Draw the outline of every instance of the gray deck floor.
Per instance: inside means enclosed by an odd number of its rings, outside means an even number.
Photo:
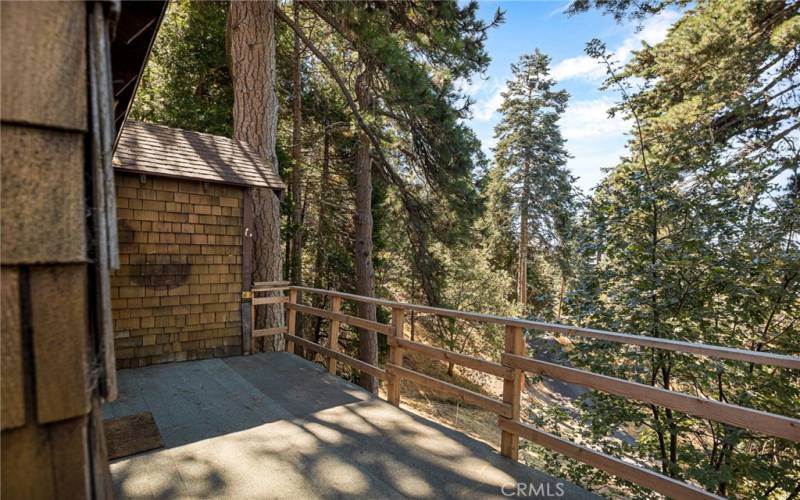
[[[338,377],[331,376],[320,367],[288,353],[265,353],[250,356],[159,365],[119,372],[120,398],[104,408],[106,419],[150,410],[165,441],[165,448],[114,461],[111,467],[117,498],[278,498],[297,499],[360,498],[503,498],[502,485],[549,483],[551,495],[558,492],[558,482],[566,493],[560,498],[596,498],[575,486],[503,458],[484,443],[393,406]]]

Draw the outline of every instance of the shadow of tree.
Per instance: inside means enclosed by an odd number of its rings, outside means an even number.
[[[585,491],[496,454],[490,447],[458,432],[396,408],[357,387],[294,355],[273,352],[244,357],[168,365],[124,372],[121,378],[132,378],[129,372],[150,370],[147,377],[139,376],[139,386],[128,384],[122,387],[138,387],[160,426],[165,423],[183,426],[183,432],[172,432],[167,442],[168,448],[118,461],[111,466],[118,498],[222,497],[227,498],[505,498],[500,488],[521,482],[535,484],[562,484],[568,498],[594,498]],[[159,379],[172,389],[149,388],[148,382],[158,383]],[[207,423],[222,419],[213,428]]]

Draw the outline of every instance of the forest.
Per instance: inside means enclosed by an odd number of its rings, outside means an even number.
[[[596,9],[621,22],[640,22],[670,7],[681,13],[662,42],[638,46],[629,61],[619,61],[600,39],[586,40],[586,53],[605,68],[603,87],[617,97],[611,112],[630,124],[625,152],[588,195],[576,188],[560,123],[571,97],[551,75],[552,59],[534,45],[514,66],[500,105],[491,160],[466,122],[474,103],[461,90],[463,82],[481,78],[490,61],[485,42],[506,18],[501,8],[490,21],[479,18],[476,1],[200,2],[178,0],[169,6],[130,116],[135,119],[246,140],[277,167],[289,190],[281,197],[256,197],[256,213],[266,220],[255,256],[264,278],[421,304],[597,328],[647,336],[798,355],[800,347],[800,3],[784,0],[573,0],[568,11],[574,18]],[[800,444],[589,390],[564,401],[535,396],[545,383],[529,376],[525,415],[540,427],[731,498],[798,498],[800,494]],[[788,416],[800,416],[800,373],[787,369],[527,332],[529,350],[570,366]],[[411,320],[411,336],[459,352],[497,359],[502,348],[503,331],[422,315]],[[523,455],[528,463],[612,498],[656,498],[650,491],[530,444]],[[342,348],[372,363],[386,357],[387,347],[373,332],[355,330],[341,336]],[[243,30],[263,36],[263,68],[242,72]],[[450,364],[436,368],[453,381],[479,387],[482,382]],[[299,324],[304,337],[320,340],[325,326],[309,318]],[[388,323],[387,312],[362,303],[354,314]],[[354,380],[372,392],[380,391],[377,378],[353,373]]]

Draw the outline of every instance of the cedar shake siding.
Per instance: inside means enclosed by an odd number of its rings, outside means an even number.
[[[130,1],[123,7],[106,2],[3,2],[0,18],[0,140],[0,234],[0,276],[2,324],[0,331],[0,429],[1,456],[0,495],[3,499],[112,499],[113,495],[105,445],[101,404],[116,397],[116,380],[108,304],[108,275],[116,249],[113,215],[106,207],[113,204],[111,161],[107,154],[113,149],[113,105],[122,112],[130,102],[108,94],[113,82],[122,81],[135,88],[166,2],[147,2],[146,10]],[[125,39],[122,44],[146,48],[126,61],[132,70],[127,75],[114,73],[107,49],[114,31]]]
[[[121,267],[112,276],[112,303],[117,363],[120,368],[136,367],[156,363],[241,354],[241,338],[242,247],[243,187],[118,172],[116,176]]]
[[[117,366],[123,369],[160,363],[242,354],[242,338],[249,338],[249,321],[242,322],[242,310],[249,311],[249,302],[243,304],[242,292],[250,289],[249,264],[245,256],[252,244],[252,232],[245,232],[245,211],[253,189],[283,190],[283,183],[257,156],[248,145],[222,137],[138,122],[129,121],[122,132],[114,159],[120,254],[120,268],[112,275],[111,290]]]

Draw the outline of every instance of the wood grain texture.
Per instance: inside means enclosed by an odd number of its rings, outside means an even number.
[[[400,338],[396,339],[389,337],[389,345],[395,344],[404,349],[422,354],[430,358],[442,361],[451,362],[475,370],[502,378],[510,378],[512,374],[512,369],[495,362],[464,354],[452,352],[446,349],[436,347]]]
[[[688,414],[714,421],[725,423],[768,435],[782,438],[800,443],[800,420],[709,399],[701,398],[660,388],[545,362],[523,356],[503,354],[503,363],[530,372],[620,396],[673,409]]]
[[[19,280],[19,269],[3,266],[0,278],[0,285],[2,289],[2,302],[0,306],[2,314],[2,326],[0,330],[0,354],[2,358],[0,365],[0,390],[2,397],[0,404],[0,422],[3,430],[24,425],[25,421],[25,397],[23,363],[22,337]]]
[[[723,499],[697,487],[673,479],[570,442],[551,434],[541,431],[530,426],[500,417],[498,424],[505,431],[522,437],[542,446],[619,477],[661,493],[671,498],[693,500]]]
[[[85,499],[91,497],[91,490],[90,476],[91,464],[88,446],[89,442],[87,428],[88,417],[79,417],[48,425],[52,454],[54,488],[57,493],[56,497],[60,499]]]
[[[88,339],[87,271],[85,265],[63,265],[47,267],[32,267],[30,273],[31,321],[33,333],[33,348],[35,363],[35,375],[37,418],[40,423],[51,422],[88,414],[90,407],[89,368],[87,357]]]
[[[0,181],[0,209],[3,215],[0,219],[0,258],[4,265],[20,264],[83,262],[87,259],[84,199],[84,135],[79,133],[20,127],[4,124],[0,130],[2,138]]]
[[[511,377],[503,380],[503,401],[511,406],[511,414],[510,418],[515,421],[520,421],[521,403],[521,394],[524,377],[522,370],[515,368],[512,372]],[[517,354],[524,354],[526,347],[524,341],[524,332],[522,328],[515,326],[506,326],[505,332],[504,347],[506,353]],[[506,430],[501,430],[501,454],[513,460],[518,460],[519,444],[519,436]]]
[[[455,397],[465,403],[468,403],[478,407],[509,418],[512,414],[511,405],[469,390],[453,384],[436,379],[409,369],[390,364],[386,364],[386,372],[391,375],[396,375],[400,377],[411,381],[418,385]]]
[[[2,451],[0,473],[0,495],[3,499],[50,500],[56,498],[55,484],[53,476],[53,463],[48,432],[46,426],[38,426],[33,422],[29,422],[26,426],[2,432]]]
[[[395,342],[390,342],[389,362],[394,365],[402,367],[403,365],[404,351],[397,341],[402,341],[404,334],[404,321],[405,323],[404,310],[401,308],[392,308],[392,321],[391,325],[392,331],[389,340],[395,340]],[[401,378],[391,374],[388,379],[387,400],[392,404],[399,407],[400,401]]]
[[[286,306],[288,311],[287,328],[288,335],[286,337],[287,340],[286,347],[287,352],[293,353],[295,352],[294,345],[291,339],[296,336],[296,308],[292,307],[296,305],[297,297],[297,291],[293,290],[289,290],[289,300]]]
[[[253,337],[262,337],[282,334],[286,334],[288,331],[287,327],[272,327],[274,328],[259,329],[252,332]]]
[[[289,300],[288,297],[280,296],[276,296],[272,297],[257,297],[252,299],[254,305],[277,304],[283,304],[288,303]]]
[[[596,339],[625,344],[662,349],[677,352],[697,354],[714,358],[734,360],[764,365],[769,365],[800,370],[800,356],[796,356],[711,345],[658,338],[550,323],[526,320],[516,318],[447,309],[436,307],[403,303],[385,299],[355,295],[342,292],[297,286],[291,288],[310,293],[314,293],[330,296],[337,296],[346,300],[365,302],[388,307],[399,306],[411,311],[485,323],[515,326],[528,329]]]
[[[0,111],[3,121],[31,124],[80,131],[86,131],[87,125],[86,49],[86,6],[81,2],[15,2],[3,2],[0,20],[0,52],[2,80],[2,107]]]
[[[361,371],[369,374],[381,380],[386,380],[387,376],[386,371],[357,359],[339,352],[332,350],[308,340],[294,335],[286,335],[287,339],[300,345],[307,349],[338,360],[354,367]]]
[[[295,304],[291,302],[286,305],[289,311],[295,311],[320,317],[332,320],[336,320],[343,324],[366,329],[386,335],[391,335],[391,326],[385,324],[372,321],[353,316],[337,313],[299,304]]]
[[[340,330],[340,322],[335,319],[330,320],[329,345],[329,349],[335,352],[339,351],[338,339]],[[340,313],[342,300],[338,297],[331,297],[331,311],[334,315],[338,315]],[[328,372],[331,374],[336,375],[337,362],[335,357],[331,356],[328,360]]]

